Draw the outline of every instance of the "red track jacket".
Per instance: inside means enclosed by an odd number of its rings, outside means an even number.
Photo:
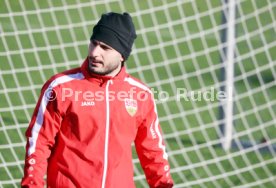
[[[139,159],[150,187],[172,187],[173,181],[169,172],[169,166],[162,137],[152,93],[146,86],[126,73],[124,66],[119,74],[113,78],[109,77],[90,75],[87,70],[88,60],[86,59],[82,66],[56,75],[45,83],[31,121],[26,133],[27,140],[24,176],[21,183],[23,187],[43,187],[44,183],[43,178],[47,170],[47,187],[56,188],[69,188],[73,187],[86,188],[134,188],[133,171],[131,144],[134,142]]]

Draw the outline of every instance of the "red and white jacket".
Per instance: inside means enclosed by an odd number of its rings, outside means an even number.
[[[84,188],[134,188],[133,169],[131,144],[134,142],[139,159],[150,187],[162,187],[167,188],[172,187],[173,183],[169,170],[168,158],[162,137],[152,93],[144,84],[127,74],[124,67],[117,76],[113,77],[90,75],[88,71],[88,60],[86,59],[81,67],[64,72],[56,75],[46,82],[42,89],[41,94],[29,126],[26,132],[27,141],[26,150],[26,157],[24,171],[24,176],[21,183],[22,187],[44,187],[44,175],[47,174],[47,187],[56,188],[69,188],[73,187]]]

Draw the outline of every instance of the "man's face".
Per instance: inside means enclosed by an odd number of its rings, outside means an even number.
[[[90,42],[88,54],[89,64],[88,68],[90,72],[96,74],[110,76],[114,76],[120,71],[122,64],[123,58],[121,54],[113,48],[102,42],[94,40]]]

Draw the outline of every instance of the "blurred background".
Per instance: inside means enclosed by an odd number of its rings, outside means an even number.
[[[62,0],[58,1],[46,0],[42,1],[26,0],[0,0],[0,177],[0,187],[19,187],[23,171],[25,151],[25,131],[30,120],[43,83],[54,74],[80,65],[87,56],[89,40],[93,27],[103,13],[111,11],[122,13],[129,12],[133,18],[137,31],[138,37],[135,42],[132,53],[126,64],[129,73],[140,79],[157,92],[155,96],[160,120],[168,152],[172,175],[175,182],[175,187],[202,187],[206,188],[223,187],[254,187],[271,188],[276,187],[276,65],[276,0],[154,0],[150,1],[144,0]],[[137,188],[148,187],[134,149],[133,148],[134,178]]]

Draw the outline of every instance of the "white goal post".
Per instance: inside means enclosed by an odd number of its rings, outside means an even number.
[[[221,90],[228,94],[225,102],[225,108],[221,108],[225,112],[224,115],[225,117],[224,134],[222,138],[222,144],[223,148],[227,151],[231,148],[232,141],[233,123],[233,99],[234,79],[234,75],[235,47],[235,11],[236,13],[235,6],[235,2],[234,0],[232,1],[225,1],[227,16],[226,14],[227,19],[225,19],[227,27],[223,33],[222,31],[222,35],[226,35],[227,38],[226,43],[226,55],[225,53],[226,58],[226,62],[223,62],[225,67],[223,68],[225,69],[224,73],[226,74],[225,85],[225,90]]]
[[[23,172],[26,139],[24,134],[29,123],[43,83],[54,74],[80,65],[87,54],[88,45],[93,26],[105,11],[128,12],[132,15],[138,35],[131,55],[126,63],[127,71],[145,82],[154,91],[157,107],[171,166],[172,175],[175,182],[175,188],[192,187],[276,187],[276,58],[276,0],[123,0],[105,0],[101,1],[81,0],[40,1],[2,0],[0,4],[0,187],[19,187]],[[133,147],[134,180],[137,188],[148,187],[136,154]]]

